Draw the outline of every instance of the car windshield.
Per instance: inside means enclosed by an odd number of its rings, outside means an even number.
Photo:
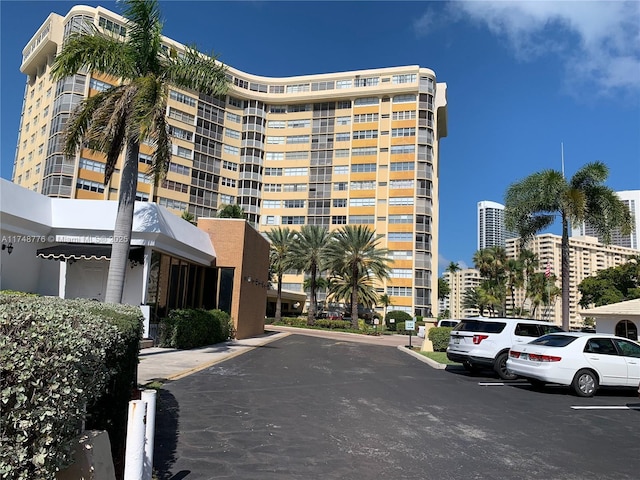
[[[460,322],[454,327],[453,331],[467,331],[471,332],[492,333],[499,333],[503,330],[507,323],[501,322],[488,322],[480,320],[470,319],[465,319]]]
[[[549,346],[554,347],[563,347],[569,344],[574,341],[578,337],[567,335],[549,334],[551,335],[545,335],[530,342],[530,344],[539,345]]]

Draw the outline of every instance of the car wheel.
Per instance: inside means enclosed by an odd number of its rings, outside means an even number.
[[[575,375],[571,385],[576,394],[581,397],[592,397],[597,390],[599,385],[597,377],[593,371],[587,369],[583,369],[578,371]]]
[[[545,384],[546,383],[542,381],[537,379],[529,378],[526,380],[529,382],[533,389],[538,390],[540,390],[544,388]]]
[[[517,378],[517,375],[509,371],[507,367],[508,352],[504,352],[499,354],[495,361],[494,366],[494,370],[502,380],[513,380]]]

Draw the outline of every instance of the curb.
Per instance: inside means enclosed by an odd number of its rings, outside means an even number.
[[[431,359],[414,351],[409,349],[404,346],[398,346],[397,348],[401,351],[413,356],[424,363],[428,364],[430,366],[435,369],[445,369],[447,365],[446,364],[442,364]]]

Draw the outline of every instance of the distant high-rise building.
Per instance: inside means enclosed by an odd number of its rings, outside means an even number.
[[[504,219],[504,205],[491,201],[480,201],[478,204],[478,234],[477,249],[480,250],[495,246],[505,247],[506,239],[515,238],[516,235],[506,231]]]
[[[478,309],[474,308],[464,308],[464,298],[467,291],[478,286],[481,280],[479,271],[475,269],[463,269],[455,272],[444,272],[443,277],[449,286],[450,290],[449,295],[440,301],[440,313],[449,310],[449,318],[465,318],[479,315]]]
[[[622,235],[619,229],[613,230],[611,238],[611,245],[619,246],[636,249],[640,248],[638,237],[640,229],[640,190],[630,190],[615,192],[618,196],[628,207],[635,222],[634,229],[629,235]],[[592,236],[597,238],[602,243],[604,239],[593,226],[583,222],[583,223],[572,229],[571,237],[582,236]]]

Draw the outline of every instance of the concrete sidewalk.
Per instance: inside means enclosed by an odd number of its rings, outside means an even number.
[[[140,361],[138,367],[138,385],[144,385],[152,381],[169,381],[178,379],[249,351],[289,335],[287,332],[269,332],[262,335],[242,340],[234,340],[205,347],[187,350],[181,350],[169,348],[154,347],[141,350],[139,356]]]

